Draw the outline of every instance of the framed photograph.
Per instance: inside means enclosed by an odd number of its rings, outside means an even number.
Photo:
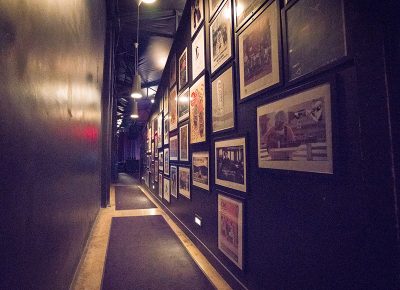
[[[241,201],[219,194],[218,195],[218,247],[235,265],[241,269],[243,269],[243,204]]]
[[[163,187],[164,188],[163,193],[163,197],[169,204],[170,202],[170,181],[169,179],[164,177],[163,184],[164,184]]]
[[[258,9],[265,0],[235,0],[236,8],[236,25],[238,28],[244,24],[248,19],[256,13]]]
[[[177,166],[171,165],[170,170],[170,186],[171,184],[170,192],[173,197],[178,198],[178,170]]]
[[[178,72],[179,78],[178,76],[179,84],[179,90],[183,89],[184,87],[188,82],[188,74],[187,55],[187,48],[184,49],[186,50],[184,50],[179,58],[179,68]]]
[[[168,114],[169,112],[169,91],[167,88],[164,92],[163,100],[164,110],[164,115]]]
[[[210,14],[210,18],[211,20],[213,16],[215,12],[216,12],[223,1],[224,0],[209,0],[209,8]]]
[[[164,152],[161,150],[159,153],[159,170],[163,171],[164,165]]]
[[[158,135],[157,144],[157,148],[162,148],[163,144],[163,136],[162,132],[163,122],[163,117],[162,113],[160,113],[157,118],[157,137]]]
[[[196,82],[190,89],[190,141],[191,144],[198,143],[206,141],[206,106],[205,83],[205,76],[203,76],[196,81]]]
[[[202,23],[204,18],[204,0],[191,0],[191,34],[192,38],[193,36],[197,30],[198,30]]]
[[[179,167],[179,194],[189,199],[191,198],[190,191],[190,168],[184,167]]]
[[[188,88],[178,96],[178,121],[180,122],[186,120],[188,117],[189,119],[189,88]]]
[[[176,82],[176,55],[174,54],[171,59],[170,65],[169,78],[170,89]]]
[[[169,122],[169,116],[168,114],[164,116],[164,121],[163,119],[164,124],[163,122],[164,128],[163,132],[164,134],[164,145],[168,145],[169,143],[169,133],[170,129]]]
[[[232,57],[232,8],[230,0],[226,0],[223,5],[221,9],[218,13],[216,17],[213,21],[210,26],[210,37],[211,59],[211,73],[213,73],[221,66]]]
[[[203,26],[195,38],[192,43],[192,81],[194,81],[199,74],[205,69],[205,47],[204,30],[204,26]]]
[[[177,109],[177,93],[176,86],[174,86],[170,92],[169,95],[169,107],[170,127],[170,131],[176,130],[178,122]]]
[[[170,153],[170,160],[173,161],[177,161],[179,159],[178,152],[178,135],[175,135],[170,137],[170,147],[169,145]]]
[[[285,16],[287,47],[286,49],[288,80],[293,80],[324,67],[331,63],[335,63],[347,56],[344,18],[342,1],[326,1],[300,0],[298,1],[290,1],[284,12]]]
[[[158,194],[161,199],[163,196],[163,177],[162,173],[159,173],[159,181],[158,186],[159,184],[158,190]]]
[[[179,160],[182,161],[189,161],[189,149],[188,142],[189,126],[190,125],[186,124],[182,126],[181,126],[179,130]]]
[[[234,92],[233,79],[234,77],[232,65],[224,72],[219,76],[212,82],[212,129],[213,133],[227,130],[235,127]]]
[[[156,182],[158,182],[159,166],[159,162],[157,159],[155,162],[154,168],[155,167],[154,171],[155,181]]]
[[[192,179],[193,185],[201,188],[207,190],[209,190],[209,152],[196,152],[192,154]]]
[[[155,140],[155,138],[158,132],[157,133],[158,127],[158,120],[157,115],[154,115],[153,119],[152,117],[152,133],[153,131],[152,139]],[[159,143],[155,142],[156,145]]]
[[[257,107],[258,162],[259,168],[266,168],[290,170],[333,174],[331,112],[331,84],[325,83],[292,95],[272,103]]]
[[[238,36],[238,54],[240,93],[240,99],[242,100],[261,91],[271,87],[280,83],[280,58],[279,31],[278,27],[279,15],[279,9],[276,1],[274,1],[268,6],[264,7],[260,14],[252,19],[252,21]]]
[[[155,150],[154,155],[155,158],[158,158],[158,153],[159,153],[157,148],[153,149]],[[155,145],[158,141],[158,136],[156,133],[155,138]]]
[[[169,154],[169,148],[164,148],[164,174],[169,175],[169,163],[170,159]]]
[[[243,192],[247,192],[247,177],[246,173],[247,169],[246,158],[246,137],[240,137],[240,138],[220,140],[221,141],[215,141],[215,183],[219,185]]]

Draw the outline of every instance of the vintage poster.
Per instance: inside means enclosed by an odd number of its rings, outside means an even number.
[[[162,113],[160,113],[157,118],[157,133],[158,137],[157,142],[157,148],[162,148],[163,144],[163,137],[162,133],[163,119]]]
[[[169,77],[170,87],[172,87],[176,82],[176,56],[175,53],[172,57],[170,64],[170,73]]]
[[[178,140],[178,135],[175,135],[170,137],[170,147],[169,145],[170,153],[170,160],[173,161],[177,161],[179,156],[178,155],[178,145],[179,147]]]
[[[161,199],[163,196],[163,177],[162,173],[159,173],[159,181],[158,186],[159,186],[158,190],[158,194]]]
[[[161,150],[159,153],[159,170],[163,171],[164,163],[164,152]]]
[[[173,197],[178,198],[177,192],[178,190],[178,171],[177,166],[170,165],[170,183],[171,189],[170,187],[170,192]]]
[[[240,201],[218,194],[218,248],[237,266],[241,269],[243,269],[243,205]]]
[[[260,91],[276,84],[280,82],[279,62],[278,25],[276,1],[269,6],[238,36],[239,50],[240,99],[243,99]]]
[[[177,93],[176,86],[174,86],[170,92],[169,95],[169,107],[170,127],[170,131],[176,130],[178,122],[177,107]]]
[[[215,182],[216,184],[240,191],[246,192],[247,188],[246,163],[246,140],[243,136],[242,138],[230,139],[215,142]]]
[[[164,148],[164,174],[169,175],[169,163],[170,159],[169,154],[169,148]]]
[[[169,115],[165,115],[164,118],[163,122],[164,128],[163,132],[164,134],[164,145],[168,145],[169,143],[169,130],[170,132],[169,123]]]
[[[203,26],[192,43],[192,80],[195,80],[198,75],[205,69],[205,49],[204,32],[204,28]]]
[[[155,182],[158,182],[159,164],[159,161],[157,160],[155,160],[155,166],[154,164],[155,169],[153,170],[155,170],[154,172],[155,176],[154,174],[155,178]]]
[[[181,121],[182,121],[188,118],[189,116],[189,88],[179,95],[178,100],[178,120]]]
[[[237,27],[239,27],[243,24],[247,17],[257,10],[264,1],[265,0],[235,0],[236,4],[236,16],[237,24],[236,22]]]
[[[213,132],[216,132],[229,129],[234,128],[235,124],[234,119],[234,103],[233,76],[233,71],[232,66],[212,82],[212,128]]]
[[[200,26],[204,18],[204,5],[203,1],[205,0],[192,0],[191,7],[191,34],[192,38],[193,36]]]
[[[214,20],[213,21],[210,26],[211,67],[211,73],[215,72],[217,69],[229,59],[231,58],[232,54],[232,14],[231,1],[226,1]]]
[[[218,9],[218,8],[222,2],[222,0],[210,0],[209,3],[210,19],[212,18],[214,14]]]
[[[179,84],[179,90],[183,89],[186,84],[187,84],[188,80],[188,75],[187,56],[187,48],[184,49],[186,50],[184,50],[179,58],[179,68],[178,72],[179,78],[178,76]]]
[[[164,181],[163,179],[164,186],[163,197],[167,202],[170,202],[170,180],[164,177]]]
[[[167,88],[164,92],[163,102],[164,110],[164,115],[168,114],[169,112],[169,91]]]
[[[330,84],[326,83],[266,105],[261,106],[257,108],[258,158],[258,163],[260,168],[268,168],[333,174],[332,149],[331,112],[331,91]]]
[[[188,161],[189,159],[189,155],[188,150],[189,152],[188,143],[188,128],[189,130],[188,124],[185,125],[180,127],[179,132],[179,156],[180,156],[179,160],[182,161]]]
[[[206,141],[206,107],[205,84],[205,79],[204,75],[199,79],[198,79],[194,85],[190,89],[190,143],[192,144]]]
[[[190,168],[184,167],[179,167],[179,194],[189,199],[191,198],[190,193]]]
[[[196,152],[192,154],[192,173],[193,185],[201,188],[207,190],[209,190],[209,153],[207,152]]]

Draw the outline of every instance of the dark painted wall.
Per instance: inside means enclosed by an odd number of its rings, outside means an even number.
[[[385,54],[385,48],[394,54],[398,49],[398,42],[389,37],[393,21],[387,20],[394,8],[375,1],[345,1],[344,7],[348,45],[351,51],[349,60],[306,78],[294,85],[285,82],[281,86],[244,103],[236,104],[237,120],[235,134],[246,134],[248,138],[248,194],[239,194],[244,200],[244,271],[239,270],[219,251],[217,243],[217,190],[230,191],[214,184],[213,140],[221,135],[207,134],[207,142],[190,146],[190,152],[210,150],[210,192],[191,186],[192,199],[171,197],[171,203],[162,202],[183,224],[194,234],[188,233],[235,288],[240,288],[210,253],[207,248],[249,289],[398,289],[398,235],[396,209],[395,173],[398,168],[398,154],[393,151],[389,120],[389,111],[398,112],[389,101],[385,77],[392,80],[393,89],[389,100],[395,98],[395,70]],[[297,86],[306,84],[322,78],[336,78],[336,85],[333,105],[334,149],[335,174],[329,175],[257,168],[256,107],[278,98]],[[187,45],[190,56],[191,40],[190,36],[189,11],[185,10],[170,56],[176,52],[178,56]],[[170,57],[156,98],[161,98],[168,83],[168,72]],[[206,60],[209,60],[208,9],[206,4]],[[194,223],[195,213],[203,217],[203,225],[200,229]],[[207,128],[210,133],[210,95],[208,94]],[[206,63],[206,86],[210,87],[209,63]],[[393,133],[398,132],[398,123],[392,123]],[[156,182],[153,192],[157,198],[158,187]],[[386,61],[392,71],[387,71]],[[189,166],[188,162],[177,165]],[[393,115],[392,121],[399,119]]]
[[[101,94],[103,71],[105,24],[105,6],[102,0],[90,1],[53,1],[3,0],[0,4],[0,127],[1,214],[0,253],[1,274],[0,289],[68,289],[88,235],[100,206],[100,150]]]

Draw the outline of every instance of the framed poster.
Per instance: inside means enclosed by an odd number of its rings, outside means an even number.
[[[152,156],[151,160],[154,161],[154,154],[155,156],[154,151],[154,142],[152,142],[151,145],[151,158]]]
[[[224,0],[209,0],[209,6],[210,18],[211,20],[213,16],[215,12],[216,12],[223,1]]]
[[[169,154],[169,148],[164,148],[164,174],[169,175],[169,163],[170,159]]]
[[[287,62],[288,80],[293,80],[319,69],[329,64],[334,63],[347,56],[344,18],[342,1],[301,0],[297,1],[291,1],[285,10],[285,15],[287,42],[286,55]]]
[[[178,120],[179,122],[184,120],[188,118],[189,116],[189,88],[179,95],[178,100]]]
[[[188,133],[189,128],[188,124],[184,124],[186,125],[181,126],[179,130],[179,160],[182,161],[189,161],[189,154],[188,137],[189,131]]]
[[[246,192],[247,188],[247,177],[246,170],[247,172],[246,155],[246,137],[240,137],[240,138],[220,140],[221,141],[215,141],[215,183],[238,191]]]
[[[199,28],[204,18],[204,0],[191,0],[191,35],[192,37]]]
[[[162,148],[163,144],[163,136],[162,132],[163,122],[163,117],[162,113],[160,113],[157,118],[157,132],[158,136],[157,143],[157,148]]]
[[[169,115],[165,115],[164,118],[163,122],[164,128],[163,132],[164,134],[164,145],[168,145],[169,143],[169,130],[170,132],[169,123]]]
[[[191,198],[190,191],[190,168],[184,167],[179,167],[179,194],[189,199]]]
[[[218,13],[216,17],[213,21],[210,26],[211,69],[211,73],[213,73],[221,66],[232,57],[232,8],[230,0],[226,0],[223,5],[221,9]]]
[[[235,265],[241,269],[243,269],[243,205],[241,201],[219,194],[218,195],[218,247]]]
[[[169,107],[170,127],[170,131],[176,130],[178,122],[177,109],[177,93],[176,86],[174,86],[170,92],[169,95]]]
[[[263,90],[280,83],[280,60],[279,30],[278,25],[279,17],[277,1],[273,1],[269,6],[263,8],[260,14],[251,20],[253,21],[238,35],[238,59],[239,69],[240,91],[240,99],[242,100]]]
[[[224,72],[219,76],[212,82],[212,127],[213,133],[230,129],[235,128],[234,94],[233,77],[234,77],[232,65]]]
[[[176,82],[176,55],[174,54],[171,59],[170,65],[169,78],[170,87],[172,87]]]
[[[244,24],[252,15],[254,15],[260,6],[265,0],[235,0],[236,6],[236,25],[238,28]]]
[[[186,50],[184,50],[179,58],[179,68],[178,72],[179,78],[178,76],[179,84],[179,90],[183,89],[184,87],[188,82],[188,74],[187,55],[187,48],[184,49]]]
[[[158,132],[157,133],[158,125],[158,121],[157,117],[159,116],[155,115],[154,116],[152,119],[152,130],[153,134],[152,137],[154,141],[156,137],[156,136]],[[156,145],[159,143],[155,142]]]
[[[207,152],[196,152],[192,154],[192,173],[193,185],[201,188],[207,190],[209,190],[209,153]]]
[[[159,181],[158,186],[159,184],[158,190],[158,194],[161,199],[163,196],[163,177],[162,173],[159,173]]]
[[[178,198],[178,193],[177,195],[178,189],[178,171],[177,166],[171,165],[170,170],[170,186],[171,184],[170,192],[173,197]]]
[[[205,68],[205,51],[204,26],[203,26],[195,38],[192,43],[192,81],[194,81],[197,77]]]
[[[170,147],[169,145],[170,153],[170,160],[173,161],[177,161],[178,159],[178,135],[175,135],[170,137]]]
[[[268,168],[333,174],[331,111],[331,86],[328,82],[306,90],[269,104],[264,105],[257,108],[258,161],[259,168]]]
[[[206,141],[206,107],[205,84],[205,75],[198,79],[194,85],[190,89],[190,144],[197,143]]]
[[[164,115],[168,114],[169,112],[169,92],[168,94],[169,90],[167,88],[164,92],[163,100],[164,110]]]
[[[164,152],[161,150],[159,153],[159,170],[163,171],[164,165]]]
[[[157,160],[155,160],[155,164],[154,167],[155,167],[154,171],[155,169],[154,174],[155,178],[155,182],[158,182],[159,166],[159,161]]]
[[[164,177],[163,183],[164,183],[163,197],[166,201],[170,203],[170,181],[169,179]]]
[[[158,158],[158,153],[159,153],[157,148],[153,149],[155,150],[154,153],[154,157]],[[158,141],[158,136],[156,132],[155,139],[155,145]]]

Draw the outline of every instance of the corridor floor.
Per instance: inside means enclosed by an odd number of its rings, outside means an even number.
[[[109,243],[112,238],[122,239],[122,243],[142,245],[144,237],[139,235],[124,235],[124,231],[116,230],[117,225],[116,221],[120,223],[133,222],[131,225],[132,230],[135,226],[136,219],[120,219],[118,218],[141,217],[162,217],[162,222],[167,224],[172,230],[180,242],[181,248],[186,250],[197,266],[205,275],[209,282],[217,289],[231,289],[226,282],[190,240],[168,216],[158,204],[153,196],[133,178],[126,174],[120,174],[118,182],[111,187],[110,207],[101,209],[95,223],[84,254],[72,285],[71,289],[91,289],[95,290],[109,287],[112,283],[113,275],[110,279],[110,271],[105,271],[105,266],[107,262],[110,264],[107,269],[119,266],[125,270],[130,268],[130,263],[135,263],[135,261],[128,261],[123,259],[124,255],[118,255],[118,259],[111,262],[107,259],[107,255],[110,255]],[[143,287],[143,283],[148,283],[149,286],[156,281],[161,285],[172,285],[171,281],[179,279],[187,279],[190,281],[194,277],[185,277],[180,273],[175,275],[174,273],[179,271],[172,271],[171,278],[164,270],[171,265],[162,265],[162,261],[158,255],[164,251],[168,252],[167,244],[164,249],[160,248],[149,251],[149,255],[145,260],[154,261],[161,263],[157,269],[142,269],[142,273],[152,273],[154,275],[144,274],[136,285],[124,286],[125,289],[149,289],[153,287]],[[157,206],[154,208],[146,208],[127,210],[116,210],[115,191],[116,186],[130,188],[137,187],[144,193],[144,195]],[[175,289],[179,290],[180,286],[174,287],[169,286],[163,289]],[[124,285],[119,283],[122,281],[115,281],[115,285]],[[156,274],[163,270],[163,275]],[[195,284],[190,289],[196,289]],[[113,232],[111,233],[112,223],[113,223]],[[129,272],[125,274],[129,278]],[[122,278],[115,277],[117,280]],[[145,264],[148,267],[152,265]],[[109,237],[112,233],[113,237]]]

